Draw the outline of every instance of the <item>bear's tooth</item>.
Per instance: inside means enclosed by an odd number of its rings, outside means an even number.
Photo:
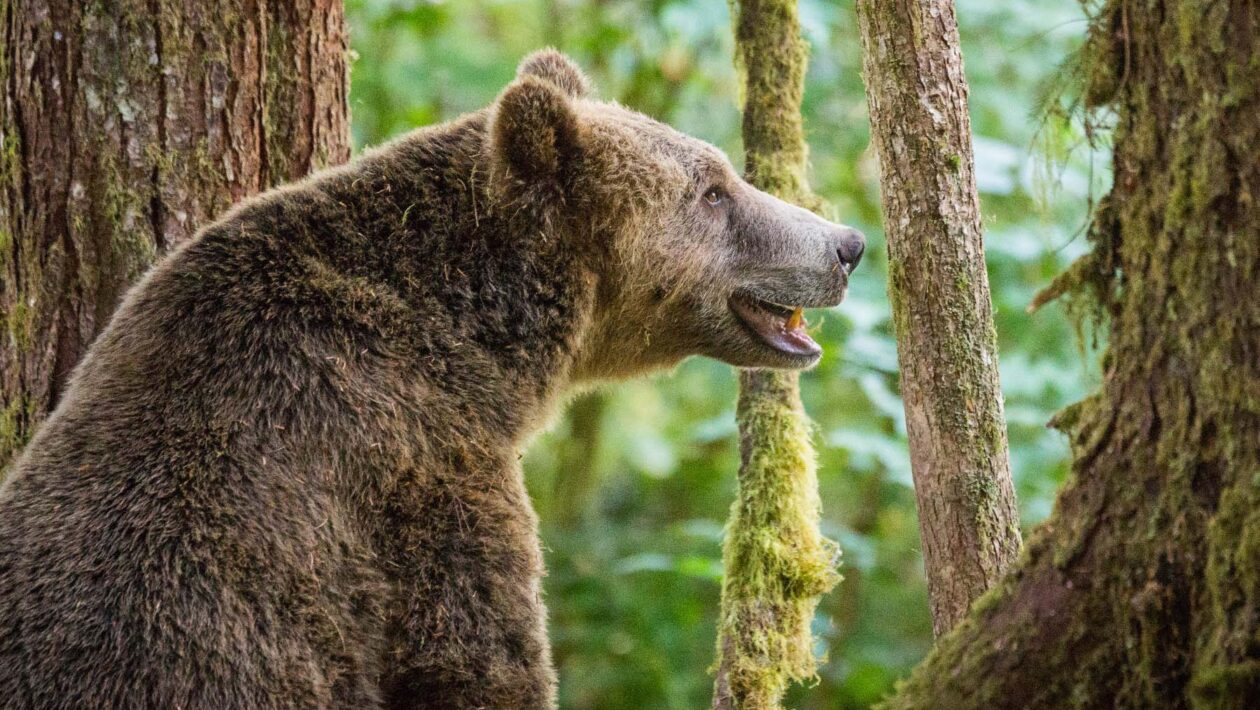
[[[804,323],[803,312],[803,308],[798,306],[793,311],[790,317],[786,323],[786,330],[796,330]]]

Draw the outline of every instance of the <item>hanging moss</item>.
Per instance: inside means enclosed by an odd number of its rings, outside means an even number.
[[[795,375],[781,372],[744,372],[741,377],[741,396],[737,415],[741,436],[740,490],[728,523],[724,557],[723,607],[719,626],[719,696],[732,699],[728,707],[747,709],[777,708],[789,681],[811,677],[816,669],[810,628],[818,596],[828,591],[840,580],[835,568],[839,547],[819,534],[819,505],[815,459],[811,441],[811,425],[801,408]]]
[[[719,622],[714,707],[747,710],[777,709],[790,682],[811,678],[817,669],[810,626],[818,599],[840,580],[835,568],[840,548],[818,532],[820,510],[812,426],[801,405],[796,373],[769,371],[743,371],[737,413],[741,451],[739,490],[726,531],[722,609]],[[818,210],[822,204],[809,190],[805,177],[807,161],[800,111],[807,51],[800,34],[795,0],[746,0],[731,5],[736,31],[737,65],[743,80],[745,165],[748,178],[755,186],[808,208]]]

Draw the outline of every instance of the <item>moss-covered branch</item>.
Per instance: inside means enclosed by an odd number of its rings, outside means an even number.
[[[810,623],[819,597],[840,579],[834,568],[839,548],[819,534],[819,504],[811,425],[802,408],[796,373],[769,371],[742,371],[738,412],[741,453],[738,494],[728,526],[724,555],[725,569],[719,627],[714,708],[749,710],[777,708],[789,682],[810,677],[816,671]],[[807,52],[800,35],[796,0],[744,0],[733,5],[738,65],[744,79],[743,133],[748,179],[757,187],[810,208],[819,204],[805,183],[806,155],[800,112]]]

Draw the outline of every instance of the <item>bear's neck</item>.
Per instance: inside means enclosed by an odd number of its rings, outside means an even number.
[[[543,423],[570,385],[584,334],[588,331],[596,295],[594,272],[557,235],[523,225],[497,206],[486,188],[488,172],[483,151],[484,115],[473,115],[454,123],[416,132],[363,159],[354,180],[329,185],[337,200],[349,206],[348,225],[358,233],[382,236],[366,241],[352,234],[343,246],[349,248],[338,270],[363,271],[368,280],[385,284],[408,303],[410,327],[393,335],[431,391],[443,394],[454,415],[477,421],[478,429],[521,443]]]

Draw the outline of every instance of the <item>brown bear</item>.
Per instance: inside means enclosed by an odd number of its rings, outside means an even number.
[[[820,356],[793,309],[837,305],[863,250],[862,236],[749,187],[717,149],[627,109],[588,98],[588,81],[565,56],[546,51],[529,56],[493,106],[442,125],[420,129],[341,167],[246,201],[160,262],[131,291],[76,371],[62,402],[33,439],[0,491],[0,705],[25,708],[262,708],[267,707],[548,708],[556,702],[539,581],[543,571],[535,520],[518,465],[519,450],[572,389],[665,366],[697,353],[747,367],[807,368]]]

